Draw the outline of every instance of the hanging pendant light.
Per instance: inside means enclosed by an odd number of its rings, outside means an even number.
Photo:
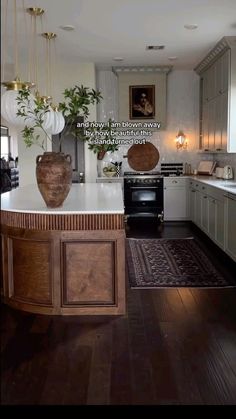
[[[18,94],[19,90],[25,88],[29,89],[35,86],[35,83],[22,81],[18,75],[11,81],[4,81],[1,83],[7,90],[2,94],[1,99],[1,114],[6,121],[14,126],[21,127],[25,125],[25,118],[17,115],[18,108],[17,99]],[[16,0],[14,0],[14,62],[14,66],[15,74],[18,74],[19,70],[18,59],[18,50],[17,27],[17,15]],[[7,48],[6,42],[7,38],[7,11],[8,1],[6,4],[4,28],[3,53],[4,57],[3,62],[3,70],[5,67],[5,55]],[[33,106],[33,96],[30,96],[30,101]],[[22,1],[22,5],[24,6],[24,1]]]
[[[15,81],[4,82],[2,83],[7,89],[1,97],[1,114],[6,121],[11,124],[17,127],[22,127],[27,124],[30,125],[30,118],[26,121],[24,117],[17,115],[18,108],[17,99],[20,90],[24,88],[28,88],[33,87],[33,83],[27,83],[21,81],[16,77]],[[34,106],[34,99],[32,94],[29,99],[32,107]]]
[[[50,128],[47,130],[48,134],[55,135],[60,133],[64,128],[65,124],[65,120],[63,115],[61,111],[58,110],[58,107],[54,106],[52,106],[53,118],[53,122]]]

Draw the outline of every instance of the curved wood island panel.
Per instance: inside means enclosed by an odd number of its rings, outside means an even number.
[[[15,308],[36,313],[62,315],[88,315],[92,314],[113,315],[125,314],[125,235],[123,219],[124,215],[122,194],[120,185],[106,184],[85,184],[74,185],[62,209],[52,210],[45,208],[36,186],[25,187],[2,195],[2,209],[1,213],[3,262],[3,287],[4,301]],[[25,200],[25,204],[16,204],[20,196],[28,193],[31,198]]]

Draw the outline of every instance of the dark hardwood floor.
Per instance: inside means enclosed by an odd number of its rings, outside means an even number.
[[[214,289],[198,289],[178,288],[180,289],[128,290],[127,297],[127,315],[119,317],[53,317],[23,313],[2,305],[1,312],[1,403],[11,405],[143,405],[236,405],[236,288]],[[227,257],[202,234],[188,223],[169,223],[159,229],[151,223],[139,223],[127,229],[127,237],[195,237],[202,243],[208,255],[225,275],[235,276],[235,264]]]

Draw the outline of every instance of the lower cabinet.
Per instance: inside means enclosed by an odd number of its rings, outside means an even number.
[[[187,178],[171,178],[166,177],[164,180],[164,221],[178,221],[185,220],[189,219],[188,208],[187,190],[186,186]]]
[[[190,180],[189,187],[189,212],[190,220],[196,224],[200,228],[223,250],[234,260],[236,261],[236,196],[234,195],[226,194],[224,191],[197,181]]]
[[[236,261],[236,196],[230,195],[226,196],[225,197],[225,209],[226,213],[225,224],[225,249],[226,253],[230,256]]]
[[[224,204],[223,197],[222,195],[222,200],[216,199],[209,197],[209,235],[212,240],[223,249],[224,249],[224,238],[225,234],[224,233]]]

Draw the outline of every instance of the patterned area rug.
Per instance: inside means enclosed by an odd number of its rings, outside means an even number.
[[[234,286],[216,270],[212,263],[207,257],[196,241],[192,238],[184,239],[127,239],[127,259],[129,279],[131,288],[154,288],[177,287],[227,287]]]

